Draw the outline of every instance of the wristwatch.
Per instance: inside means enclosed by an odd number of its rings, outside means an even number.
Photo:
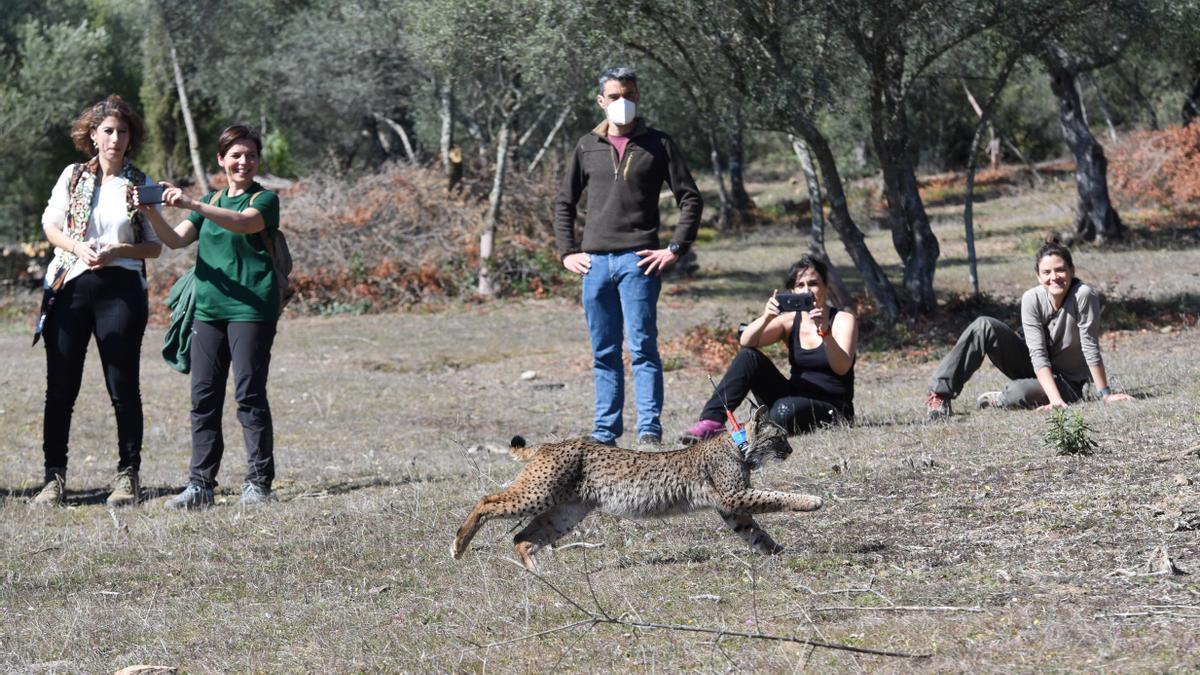
[[[681,257],[687,253],[688,247],[674,242],[669,243],[667,248],[670,252],[678,257]]]

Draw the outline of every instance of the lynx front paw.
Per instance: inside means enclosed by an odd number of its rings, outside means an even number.
[[[809,495],[797,495],[793,501],[792,511],[814,511],[820,509],[823,503],[820,497]]]

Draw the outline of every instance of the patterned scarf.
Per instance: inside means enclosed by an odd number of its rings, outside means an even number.
[[[87,224],[91,214],[94,194],[101,172],[98,156],[85,163],[74,165],[69,185],[70,194],[64,233],[72,239],[81,242],[86,240]],[[145,183],[145,174],[125,157],[120,175],[126,179],[126,202],[127,214],[133,226],[135,244],[144,241],[144,217],[136,208],[134,200],[136,187]],[[59,249],[48,267],[44,286],[57,291],[65,281],[67,275],[79,259],[75,254],[67,250]]]
[[[69,201],[64,232],[71,239],[82,242],[86,240],[87,224],[91,215],[93,198],[101,170],[98,158],[94,157],[86,163],[74,165],[69,185]],[[67,250],[59,249],[48,267],[44,282],[44,291],[39,313],[34,326],[33,344],[36,345],[45,326],[46,321],[55,303],[55,296],[65,282],[67,276],[78,260],[78,256]],[[123,163],[121,176],[126,179],[126,203],[127,215],[133,226],[134,243],[144,242],[144,218],[134,205],[136,187],[144,184],[146,178],[144,173],[138,169],[126,158]],[[142,265],[142,274],[145,278],[146,268],[144,259]]]

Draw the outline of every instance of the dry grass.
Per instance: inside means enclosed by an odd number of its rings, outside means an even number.
[[[89,362],[72,432],[71,508],[38,512],[23,502],[39,472],[43,358],[28,345],[24,323],[0,326],[0,570],[0,670],[110,671],[134,663],[163,663],[195,671],[634,671],[730,670],[1137,671],[1198,668],[1192,638],[1200,612],[1200,542],[1195,531],[1172,531],[1180,513],[1200,510],[1199,480],[1200,458],[1183,454],[1198,443],[1200,384],[1196,329],[1108,334],[1102,343],[1114,382],[1145,397],[1132,404],[1080,406],[1102,446],[1093,457],[1060,457],[1042,446],[1043,414],[961,411],[950,424],[919,424],[929,356],[864,353],[857,367],[859,425],[792,439],[796,451],[786,463],[768,465],[756,483],[827,497],[819,513],[766,515],[758,520],[788,550],[778,557],[755,557],[711,514],[642,523],[592,515],[568,541],[603,545],[542,553],[542,572],[561,594],[513,566],[505,523],[488,524],[461,562],[449,559],[449,542],[474,501],[514,477],[519,466],[503,455],[468,451],[477,444],[503,445],[514,432],[536,441],[582,434],[590,429],[591,387],[585,327],[576,302],[549,300],[455,307],[443,313],[295,319],[283,323],[274,356],[271,392],[276,423],[281,504],[244,513],[235,504],[243,457],[232,405],[226,407],[228,456],[218,506],[203,514],[166,513],[155,502],[183,485],[188,455],[187,381],[159,362],[160,331],[146,336],[142,383],[147,417],[143,479],[156,501],[110,515],[101,504],[115,459],[115,429],[94,353]],[[753,315],[803,242],[781,233],[761,232],[700,248],[702,276],[670,284],[659,309],[663,339],[678,338],[696,324],[725,325]],[[1068,218],[1043,203],[1070,203],[1070,194],[1016,194],[979,205],[988,250],[983,287],[998,298],[1014,298],[1032,282],[1027,241]],[[1149,303],[1179,293],[1200,295],[1196,250],[1079,251],[1084,274]],[[916,661],[835,652],[803,645],[615,625],[585,625],[521,640],[587,618],[566,599],[629,621],[759,632],[934,656]],[[666,433],[673,436],[692,422],[710,388],[702,369],[689,367],[667,373]],[[938,285],[950,293],[965,288],[965,272],[954,264],[961,237],[948,209],[938,227],[946,257]],[[1162,544],[1188,576],[1129,576],[1112,572],[1139,567]],[[961,399],[1000,385],[1000,376],[985,367]],[[886,233],[870,234],[872,250],[886,254]]]

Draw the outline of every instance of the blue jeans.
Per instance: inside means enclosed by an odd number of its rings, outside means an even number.
[[[632,251],[611,253],[589,253],[592,265],[583,278],[582,300],[592,346],[595,392],[595,407],[593,437],[602,442],[611,442],[623,434],[622,416],[624,400],[624,370],[622,354],[623,331],[628,337],[637,410],[638,435],[662,436],[661,417],[663,402],[663,384],[662,367],[657,345],[657,302],[661,287],[661,276],[647,275],[636,265],[641,259]]]

